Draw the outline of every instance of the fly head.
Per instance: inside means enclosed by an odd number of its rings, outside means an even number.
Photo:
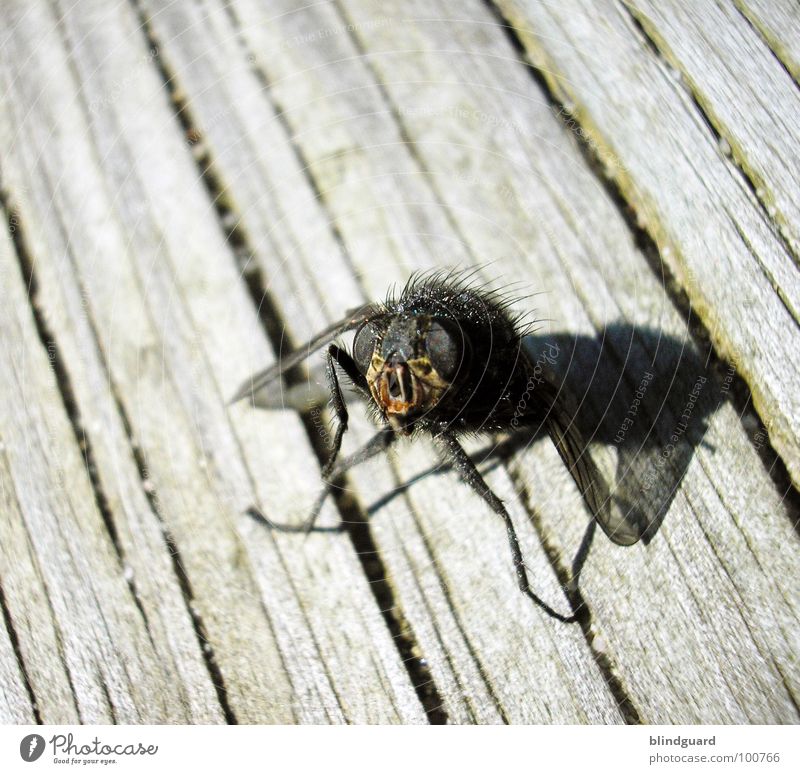
[[[359,369],[365,374],[373,400],[393,429],[401,434],[409,434],[422,416],[440,403],[446,394],[456,386],[466,372],[471,353],[471,346],[462,329],[455,321],[442,317],[420,314],[391,315],[382,321],[367,322],[359,329],[354,340],[353,357]]]

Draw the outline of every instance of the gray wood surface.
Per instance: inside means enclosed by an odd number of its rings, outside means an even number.
[[[795,321],[781,322],[797,291],[790,249],[798,224],[791,162],[779,169],[768,134],[794,111],[795,92],[784,92],[784,112],[724,113],[722,83],[741,49],[729,39],[694,60],[708,18],[681,19],[696,47],[668,43],[680,30],[644,2],[634,11],[692,86],[669,80],[621,5],[608,8],[600,25],[590,8],[499,3],[552,89],[570,95],[575,120],[554,106],[489,7],[481,3],[270,3],[55,2],[11,3],[13,35],[2,42],[1,182],[9,231],[0,242],[2,372],[0,379],[0,574],[6,631],[0,630],[0,720],[31,722],[31,693],[43,722],[454,722],[459,723],[798,722],[798,570],[795,498],[764,432],[793,472],[796,370],[767,362],[765,352],[790,364]],[[275,521],[302,521],[319,489],[315,446],[325,447],[329,418],[225,405],[243,379],[275,359],[275,341],[298,344],[366,299],[379,298],[418,269],[474,266],[481,281],[513,285],[519,311],[536,309],[530,353],[556,353],[548,365],[575,405],[592,454],[632,517],[656,521],[648,539],[627,550],[596,534],[575,594],[565,589],[589,521],[577,489],[547,439],[530,440],[506,462],[486,454],[491,438],[467,444],[517,524],[534,590],[563,613],[581,604],[581,625],[552,621],[517,591],[502,523],[439,460],[434,444],[420,438],[352,471],[340,511],[328,501],[320,525],[364,517],[373,544],[330,529],[304,536],[273,533],[243,512],[255,502]],[[680,297],[586,156],[619,161],[615,179],[704,318],[716,347],[697,335]],[[641,107],[642,151],[612,111],[649,85],[655,97]],[[741,352],[736,364],[755,394],[760,416],[729,397],[733,372],[717,355]],[[690,89],[735,150],[729,158],[703,134]],[[744,293],[761,303],[747,329],[721,317]],[[354,401],[345,449],[351,452],[375,431]],[[764,55],[753,78],[787,87],[788,75]],[[598,28],[614,36],[614,57],[591,54]],[[699,258],[713,238],[726,247],[708,270]],[[760,176],[766,199],[750,193],[742,172]],[[735,17],[748,46],[765,46],[750,26]],[[736,97],[759,91],[742,72]]]
[[[35,251],[43,298],[56,299],[72,290],[71,308],[89,319],[83,330],[94,337],[73,345],[84,358],[68,362],[85,427],[104,434],[106,425],[96,403],[77,391],[93,358],[102,355],[102,370],[92,376],[115,396],[146,468],[144,486],[156,515],[164,521],[161,553],[177,550],[190,593],[180,600],[202,626],[202,644],[219,673],[205,674],[205,680],[221,678],[230,710],[239,722],[416,721],[425,718],[346,535],[316,537],[279,546],[243,512],[255,499],[256,481],[273,493],[287,491],[289,482],[311,492],[318,487],[318,471],[308,464],[309,450],[297,417],[227,417],[226,399],[255,363],[266,363],[269,352],[190,153],[182,138],[131,8],[93,4],[66,10],[59,29],[48,9],[36,6],[15,18],[14,50],[6,46],[7,64],[27,62],[7,80],[13,107],[5,132],[9,146],[27,140],[8,168],[9,185],[31,186],[20,198],[19,217],[43,249]],[[209,721],[222,717],[215,693],[197,691],[186,676],[158,680],[164,691],[189,688]],[[290,441],[280,445],[252,444],[252,436]],[[168,589],[159,584],[156,603],[167,606]],[[112,457],[104,471],[109,478],[121,476]],[[156,554],[151,552],[140,572],[153,573]],[[76,77],[101,79],[79,92]],[[99,102],[76,100],[78,93],[101,95]],[[131,536],[142,541],[141,528],[130,527]],[[161,718],[154,701],[149,719]],[[131,566],[134,584],[145,582]],[[127,516],[120,506],[113,514],[121,520]],[[69,634],[87,647],[78,630]],[[190,669],[188,653],[181,666]],[[94,501],[89,491],[84,508]]]
[[[758,136],[753,127],[764,117],[765,101],[743,107],[747,89],[741,89],[736,104],[743,116],[722,146],[695,104],[691,90],[643,37],[626,6],[614,0],[590,4],[571,0],[557,5],[531,0],[501,0],[498,4],[551,89],[568,110],[567,125],[579,130],[635,212],[637,224],[658,244],[660,257],[675,277],[721,353],[746,381],[775,448],[781,455],[795,484],[800,481],[800,411],[797,369],[786,367],[800,347],[800,286],[796,256],[785,243],[770,212],[764,210],[747,179],[725,152],[737,144],[737,153],[757,157],[754,145],[765,143],[784,144],[784,138]],[[787,148],[797,144],[798,124],[786,110],[796,103],[796,93],[787,105],[777,101],[767,122],[788,132]],[[721,20],[716,28],[720,40],[742,31]],[[712,58],[699,87],[705,90],[714,80],[715,63]],[[724,43],[715,54],[718,69],[731,58]],[[782,173],[761,194],[779,190]],[[689,22],[681,34],[690,39],[698,34]],[[733,133],[746,131],[752,139],[737,143]],[[706,91],[698,91],[698,98],[722,105]],[[746,42],[754,50],[759,42],[753,31]],[[798,180],[794,178],[790,196],[796,202]],[[791,173],[795,153],[782,166]],[[774,72],[767,77],[762,88],[769,89]],[[752,92],[760,98],[764,94],[756,87]],[[691,70],[691,60],[681,68]]]
[[[776,55],[792,75],[796,82],[800,83],[800,6],[793,0],[735,0],[736,6],[741,12],[758,30]]]
[[[40,711],[50,722],[140,722],[145,719],[186,721],[176,684],[166,682],[167,665],[160,659],[148,631],[96,503],[75,435],[61,401],[54,374],[55,342],[45,347],[38,337],[28,302],[28,289],[14,264],[7,233],[3,235],[4,296],[1,345],[4,356],[2,403],[4,501],[10,506],[2,522],[2,571],[4,594],[33,690],[42,696]]]
[[[730,154],[750,182],[770,218],[777,224],[796,262],[800,257],[800,157],[795,151],[800,134],[793,119],[800,113],[800,92],[790,76],[762,38],[732,4],[676,0],[660,3],[643,0],[627,3],[628,8],[670,63],[681,75],[720,136],[723,149],[730,148]]]

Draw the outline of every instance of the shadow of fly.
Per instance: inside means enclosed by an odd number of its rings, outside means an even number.
[[[576,617],[558,614],[531,591],[514,523],[502,501],[495,495],[458,440],[466,434],[510,432],[522,428],[545,427],[595,519],[614,543],[631,546],[640,536],[611,506],[608,491],[560,394],[545,377],[540,366],[530,360],[520,342],[527,332],[520,318],[509,311],[512,300],[494,290],[478,287],[471,281],[472,272],[436,273],[414,275],[398,295],[359,307],[266,370],[250,377],[234,396],[233,402],[281,386],[281,377],[326,344],[326,379],[337,424],[329,457],[322,470],[324,488],[306,522],[298,525],[276,524],[254,508],[249,512],[275,529],[288,532],[310,532],[335,481],[353,467],[387,450],[399,436],[428,434],[435,440],[443,458],[504,522],[519,589],[555,619],[572,622]],[[340,370],[368,405],[380,429],[360,450],[340,461],[339,454],[348,423],[348,410],[340,387]],[[342,334],[355,330],[351,353],[333,342]]]

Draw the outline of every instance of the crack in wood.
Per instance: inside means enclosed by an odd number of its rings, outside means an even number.
[[[21,650],[18,637],[15,630],[12,617],[6,601],[4,591],[0,582],[0,606],[9,640],[21,673],[24,685],[28,695],[31,705],[31,710],[37,724],[42,725],[42,720],[23,656]]]
[[[0,206],[4,210],[23,279],[27,287],[31,310],[38,336],[49,357],[63,405],[84,461],[84,465],[91,483],[97,507],[101,515],[121,566],[124,566],[124,550],[120,543],[118,533],[109,504],[98,475],[91,442],[84,428],[67,367],[58,345],[56,336],[49,327],[40,297],[39,285],[34,268],[34,260],[29,252],[23,226],[19,213],[10,204],[5,191],[0,191]]]
[[[226,721],[230,725],[238,724],[237,718],[228,700],[226,683],[214,656],[214,652],[209,640],[202,617],[194,601],[194,596],[191,585],[182,563],[179,550],[173,540],[165,532],[165,538],[180,587],[188,608],[196,635],[199,641],[204,661]]]
[[[120,398],[116,393],[113,382],[109,379],[115,404],[130,446],[142,485],[142,489],[153,513],[160,524],[163,536],[178,583],[197,638],[204,662],[226,721],[231,726],[239,723],[228,700],[226,683],[214,656],[202,617],[197,607],[191,585],[181,560],[181,555],[176,543],[170,534],[165,521],[160,511],[157,492],[149,480],[147,463],[135,439],[130,421]]]
[[[665,262],[661,260],[657,243],[649,231],[637,222],[635,205],[627,200],[619,183],[607,175],[597,149],[586,139],[589,135],[578,120],[556,96],[543,71],[529,61],[523,44],[510,22],[492,0],[482,0],[497,18],[507,37],[534,80],[540,87],[555,112],[560,115],[569,114],[570,120],[581,131],[572,131],[576,143],[587,164],[620,213],[645,261],[664,289],[666,295],[680,314],[697,346],[708,354],[709,362],[718,374],[728,370],[730,363],[718,353],[711,342],[710,332],[704,321],[696,313],[687,292]],[[783,482],[791,482],[786,464],[769,442],[756,445],[751,432],[747,433],[771,478],[781,492],[787,491]],[[736,368],[731,384],[730,393],[734,399],[738,414],[746,431],[748,421],[763,426],[760,416],[752,405],[750,389]],[[798,491],[792,487],[792,498],[799,497]]]
[[[286,117],[286,112],[274,99],[271,85],[263,68],[259,67],[255,56],[249,51],[248,46],[241,32],[241,24],[232,5],[225,4],[224,9],[227,14],[236,33],[238,42],[251,66],[251,71],[263,88],[264,97],[271,105],[276,121],[284,133],[288,144],[297,160],[299,170],[312,192],[315,198],[320,204],[326,215],[329,228],[336,244],[353,275],[357,277],[358,273],[350,258],[343,236],[335,218],[330,213],[326,203],[324,194],[312,173],[309,163],[295,139]]]
[[[29,250],[20,216],[9,200],[7,191],[0,188],[0,207],[4,212],[23,280],[27,286],[31,312],[40,342],[47,352],[64,409],[83,459],[96,504],[115,552],[120,570],[124,576],[134,602],[142,616],[146,631],[152,642],[148,619],[132,579],[122,572],[125,565],[125,553],[120,541],[109,503],[98,474],[91,442],[84,428],[67,367],[61,354],[55,335],[49,327],[40,297],[39,285],[34,266],[34,260]],[[70,676],[70,684],[78,707],[77,698]],[[24,662],[19,657],[20,668],[24,670]],[[113,716],[114,711],[109,699],[109,708]],[[69,678],[69,671],[64,660],[66,672]]]
[[[701,94],[683,69],[679,69],[679,63],[674,63],[654,35],[647,27],[646,15],[637,9],[630,3],[622,1],[622,4],[632,24],[648,48],[663,65],[679,71],[681,75],[680,84],[696,109],[702,123],[714,139],[718,146],[723,139],[729,146],[728,159],[760,209],[762,216],[784,248],[798,266],[800,266],[800,257],[794,249],[781,228],[769,211],[770,204],[764,200],[765,182],[759,179],[754,171],[748,168],[746,161],[737,151],[737,144],[732,136],[723,133],[723,129],[718,126],[712,113],[703,105]],[[773,282],[773,286],[777,289],[777,285]]]
[[[40,340],[51,355],[51,359],[62,401],[84,461],[98,507],[119,561],[120,570],[130,590],[133,600],[143,619],[148,637],[155,647],[147,614],[137,591],[134,578],[124,571],[126,566],[125,551],[121,544],[108,500],[98,475],[90,440],[83,427],[78,406],[66,367],[57,345],[55,336],[47,325],[39,296],[39,285],[18,214],[9,205],[5,190],[0,190],[0,205],[7,214],[8,222],[15,226],[11,231],[23,278],[28,288],[33,317]],[[165,540],[208,672],[227,722],[236,725],[236,718],[227,701],[224,681],[209,649],[205,629],[197,611],[188,581],[184,585],[184,576],[177,548],[169,536],[157,505],[157,495],[148,482],[146,463],[136,443],[130,422],[101,354],[100,360],[108,375],[108,384],[134,458],[145,495],[153,512],[161,525]],[[99,340],[94,325],[90,322],[95,341]],[[114,717],[114,709],[109,698],[109,709]],[[107,693],[105,684],[100,677],[100,684]]]
[[[351,541],[381,615],[390,633],[403,665],[431,724],[444,724],[448,720],[438,690],[423,657],[418,643],[396,600],[365,515],[358,505],[344,492],[335,489],[333,496],[345,530]],[[224,196],[225,188],[206,148],[203,153],[195,157],[199,175],[208,193],[224,234],[234,253],[241,257],[252,255],[247,234]],[[247,258],[242,275],[266,335],[275,353],[290,350],[293,344],[264,280],[261,270],[252,266]],[[156,55],[153,61],[171,98],[176,118],[188,137],[200,137],[187,104],[179,96],[175,78],[161,56]],[[303,413],[301,420],[320,464],[327,459],[327,449],[321,447],[322,441],[309,415]],[[304,175],[316,198],[324,207],[324,199],[299,148],[289,139]],[[154,50],[159,51],[158,42],[144,11],[136,0],[131,0],[143,31]],[[329,216],[328,222],[343,255],[347,256],[342,236],[333,218]],[[253,64],[253,71],[267,93],[269,86],[265,74]],[[298,372],[289,371],[286,378],[288,384],[298,377]],[[280,120],[281,112],[278,105],[274,109]],[[290,137],[288,127],[284,125],[285,134]]]
[[[797,76],[797,70],[795,64],[794,72],[787,59],[791,58],[785,53],[780,53],[778,49],[781,48],[780,42],[771,37],[768,30],[760,24],[757,16],[748,14],[746,10],[746,4],[739,0],[734,0],[734,5],[737,11],[744,20],[756,34],[760,37],[775,59],[783,69],[795,83],[800,88],[800,80]]]

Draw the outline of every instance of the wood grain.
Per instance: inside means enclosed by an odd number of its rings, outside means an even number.
[[[738,9],[761,33],[774,53],[786,67],[796,81],[800,84],[800,8],[791,0],[734,0]]]
[[[15,646],[18,636],[13,626],[4,595],[3,602],[4,627],[0,630],[0,722],[7,724],[26,724],[35,722],[34,710],[29,693],[25,684],[25,676]],[[13,485],[2,440],[0,440],[0,501],[3,513],[18,520],[18,505],[14,496]],[[0,247],[0,252],[9,249],[4,238]],[[2,568],[8,565],[4,558]],[[3,539],[3,546],[7,546],[7,540]],[[3,573],[0,578],[7,577],[7,573]],[[11,530],[3,530],[7,533]]]
[[[0,370],[0,501],[0,574],[6,627],[0,631],[1,718],[32,722],[29,687],[43,722],[210,722],[695,723],[798,722],[799,553],[793,500],[765,432],[792,472],[795,371],[777,368],[794,344],[795,270],[788,250],[797,225],[791,163],[780,172],[759,131],[783,118],[766,109],[743,117],[727,111],[721,79],[734,68],[738,44],[709,40],[709,73],[672,38],[677,30],[642,0],[633,11],[499,2],[548,83],[545,89],[486,3],[408,2],[401,9],[364,0],[317,3],[87,3],[55,2],[11,3],[11,35],[0,53],[5,100],[0,118],[1,184],[9,231],[0,238],[0,281],[12,294],[0,312],[2,352],[11,367]],[[332,435],[327,412],[261,411],[225,404],[243,380],[364,301],[379,298],[416,270],[474,267],[477,281],[508,287],[515,311],[535,313],[525,346],[560,387],[622,514],[647,530],[645,540],[627,550],[592,532],[578,491],[548,439],[536,437],[501,455],[503,437],[466,439],[467,447],[516,522],[533,589],[561,613],[579,607],[581,624],[561,625],[518,594],[503,526],[442,460],[434,443],[419,437],[353,470],[309,537],[272,532],[244,513],[255,502],[275,522],[300,522],[319,491],[319,461]],[[649,232],[690,296],[689,314],[661,273],[642,230]],[[353,401],[344,452],[352,452],[375,432],[358,401]],[[729,397],[737,371],[752,385],[762,419]],[[676,82],[629,15],[634,12],[687,82]],[[736,153],[724,155],[692,99],[708,111]],[[680,18],[696,45],[712,36],[706,18]],[[751,192],[745,176],[761,177],[781,216]],[[757,77],[775,85],[787,77],[762,55]],[[764,45],[743,21],[726,18],[761,56]],[[697,309],[711,325],[713,345],[692,332]],[[591,548],[574,591],[576,560],[585,540]],[[620,190],[612,192],[595,167],[601,157]],[[367,520],[351,532],[329,529],[350,518]],[[319,380],[320,355],[312,356],[308,380]],[[569,113],[553,104],[551,91],[571,101]],[[748,325],[726,313],[747,307]],[[753,81],[726,87],[752,95]]]
[[[662,3],[639,0],[625,4],[673,67],[679,72],[720,136],[723,150],[728,151],[751,183],[760,202],[779,229],[795,261],[800,263],[800,159],[793,151],[800,139],[796,118],[800,115],[800,94],[795,83],[760,36],[733,6],[714,2],[690,3],[678,0]]]
[[[296,342],[319,326],[298,313],[319,294],[318,310],[329,309],[327,322],[362,300],[383,296],[391,282],[403,283],[413,269],[437,267],[440,261],[429,236],[447,241],[450,260],[467,257],[452,237],[442,208],[427,206],[431,195],[420,184],[415,166],[372,81],[347,37],[335,32],[307,47],[292,40],[317,30],[340,30],[347,25],[331,6],[322,6],[301,19],[276,5],[265,11],[252,4],[234,7],[249,49],[238,46],[231,18],[220,6],[204,15],[179,6],[158,14],[154,6],[151,22],[167,63],[186,95],[188,106],[231,196],[288,330]],[[456,722],[620,720],[618,712],[578,628],[563,628],[544,618],[516,591],[502,531],[452,476],[437,482],[436,510],[414,508],[407,498],[396,497],[370,523],[402,612],[431,671],[449,719]],[[399,486],[387,463],[378,460],[354,474],[355,492],[364,507]],[[312,177],[310,207],[294,187],[299,172],[289,175],[281,160],[271,163],[280,134],[291,137],[300,160],[298,171]],[[441,553],[447,540],[462,548],[452,570],[474,599],[468,610],[453,609],[449,580],[442,576],[448,560]],[[558,604],[566,603],[528,527],[532,566],[541,567],[536,579]],[[247,63],[250,52],[285,52],[263,59],[267,91]],[[347,439],[352,448],[365,441],[372,431],[354,416]],[[478,636],[490,636],[497,645],[488,650],[472,642]],[[413,459],[432,460],[433,449],[422,452],[415,442]],[[299,277],[290,297],[282,289],[287,276]],[[268,249],[274,243],[294,246],[287,255]],[[279,117],[263,112],[264,92]],[[421,510],[430,521],[424,528],[415,523]],[[324,65],[332,55],[343,64],[333,68]],[[465,506],[475,515],[465,529]],[[364,116],[365,126],[353,123],[353,113]],[[494,551],[474,550],[489,540]],[[281,210],[271,215],[272,201],[280,202]],[[325,206],[312,199],[316,187]],[[349,286],[339,278],[340,273],[352,277]],[[477,590],[466,578],[481,579]],[[229,117],[226,122],[212,120],[220,114]],[[291,195],[301,208],[290,208]],[[328,46],[347,46],[343,53]],[[430,541],[425,528],[438,536]]]
[[[270,357],[253,308],[208,198],[130,7],[97,4],[62,10],[61,29],[41,6],[17,20],[16,43],[30,60],[11,82],[17,124],[8,130],[11,139],[26,145],[15,156],[15,183],[36,179],[29,196],[20,197],[19,215],[38,237],[42,298],[58,297],[59,256],[70,255],[73,294],[95,340],[76,344],[103,352],[105,379],[130,427],[133,446],[139,449],[146,490],[164,524],[171,551],[177,549],[193,615],[207,641],[202,643],[222,679],[227,703],[238,722],[420,721],[424,715],[346,535],[280,547],[243,512],[256,500],[256,481],[273,503],[290,489],[272,474],[276,471],[310,494],[318,487],[318,471],[308,464],[310,449],[297,417],[263,417],[245,424],[225,410],[226,399],[254,364]],[[97,421],[95,403],[78,400],[88,429]],[[36,112],[58,107],[55,127]],[[253,437],[285,439],[280,446],[253,443]],[[92,105],[74,101],[79,93],[96,95]],[[35,45],[43,29],[51,33],[46,45]],[[303,508],[294,498],[284,508]],[[66,236],[60,224],[73,224]]]
[[[33,690],[43,698],[37,702],[41,716],[48,722],[141,722],[145,717],[162,722],[187,720],[180,695],[162,663],[147,630],[145,617],[124,577],[120,559],[105,528],[72,427],[61,402],[54,372],[55,344],[40,342],[29,307],[26,287],[14,261],[8,233],[4,233],[0,249],[7,303],[3,305],[0,346],[7,367],[2,369],[0,423],[2,428],[4,500],[11,506],[2,522],[2,565],[0,569],[4,596]]]
[[[737,167],[726,156],[680,79],[650,48],[624,7],[612,1],[587,5],[576,1],[557,5],[529,0],[502,0],[497,4],[516,31],[530,57],[572,120],[636,214],[637,223],[659,246],[660,258],[676,278],[722,356],[731,361],[746,382],[774,447],[783,459],[796,486],[800,480],[798,371],[785,367],[800,344],[800,287],[795,260]],[[776,103],[772,120],[777,124],[794,121]],[[754,116],[763,115],[764,105],[755,104]],[[776,191],[779,183],[770,179],[770,187]]]

